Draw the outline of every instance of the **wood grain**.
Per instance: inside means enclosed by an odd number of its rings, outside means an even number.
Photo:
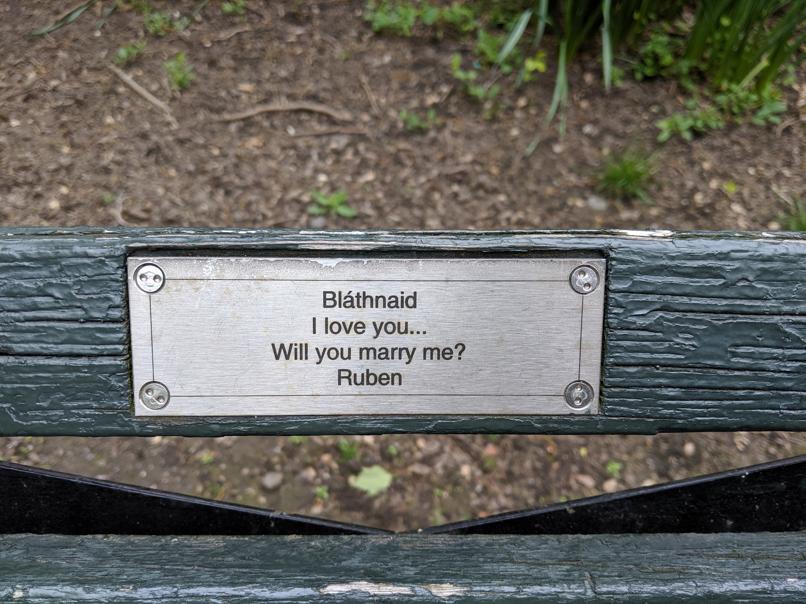
[[[689,234],[621,232],[343,232],[170,229],[12,229],[0,233],[0,434],[280,434],[425,432],[558,433],[651,433],[662,431],[767,429],[806,430],[806,237],[794,234]],[[258,254],[265,253],[496,254],[594,253],[608,259],[602,415],[593,417],[497,416],[200,418],[190,419],[133,420],[131,408],[128,326],[126,321],[125,260],[130,254],[153,251]]]
[[[473,537],[428,536],[274,537],[195,537],[7,535],[0,541],[0,600],[32,602],[256,602],[593,602],[786,602],[801,601],[806,585],[806,535],[801,533],[701,535],[601,535]]]

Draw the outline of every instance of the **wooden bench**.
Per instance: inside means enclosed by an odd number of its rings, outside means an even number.
[[[648,434],[675,431],[806,430],[806,236],[790,234],[627,232],[310,232],[267,230],[128,229],[10,229],[0,233],[0,435],[168,435],[438,433]],[[806,579],[806,498],[802,498],[803,459],[741,472],[526,512],[489,521],[429,529],[426,535],[347,534],[378,531],[210,503],[5,465],[0,473],[0,509],[10,510],[0,527],[0,601],[274,600],[279,601],[547,601],[566,600],[663,601],[671,599],[710,601],[803,599]],[[558,415],[452,414],[135,417],[127,291],[127,259],[143,253],[179,255],[357,255],[365,257],[525,257],[577,254],[606,260],[603,346],[599,413]],[[102,514],[76,521],[82,499],[112,510],[143,510],[139,530]],[[564,522],[572,513],[585,518],[585,525]],[[685,514],[702,522],[681,522]]]

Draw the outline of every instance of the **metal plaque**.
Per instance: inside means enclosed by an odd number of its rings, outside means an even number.
[[[483,415],[549,415],[598,413],[606,262],[600,258],[574,257],[528,258],[249,257],[139,256],[127,260],[135,416],[355,415],[466,414]]]

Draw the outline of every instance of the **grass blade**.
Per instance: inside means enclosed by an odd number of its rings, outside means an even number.
[[[532,10],[528,9],[522,13],[506,41],[502,47],[496,59],[496,63],[501,65],[503,62],[515,48],[521,39],[526,28],[532,16]]]
[[[613,57],[612,42],[610,32],[610,24],[611,0],[603,0],[602,7],[603,18],[602,29],[602,53],[603,77],[606,91],[609,91],[612,83],[612,75]]]
[[[29,36],[36,37],[46,35],[55,31],[73,22],[77,19],[88,9],[95,4],[98,0],[86,0],[69,11],[52,23],[41,28],[31,32]]]

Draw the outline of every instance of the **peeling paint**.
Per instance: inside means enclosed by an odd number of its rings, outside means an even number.
[[[354,581],[356,582],[330,584],[320,590],[321,595],[341,595],[353,592],[361,592],[376,596],[405,595],[415,595],[414,589],[408,586],[380,583],[375,583],[364,581]]]
[[[433,595],[440,598],[445,598],[464,595],[468,593],[468,589],[467,588],[448,583],[442,584],[429,584],[423,585],[423,588],[430,592]]]

